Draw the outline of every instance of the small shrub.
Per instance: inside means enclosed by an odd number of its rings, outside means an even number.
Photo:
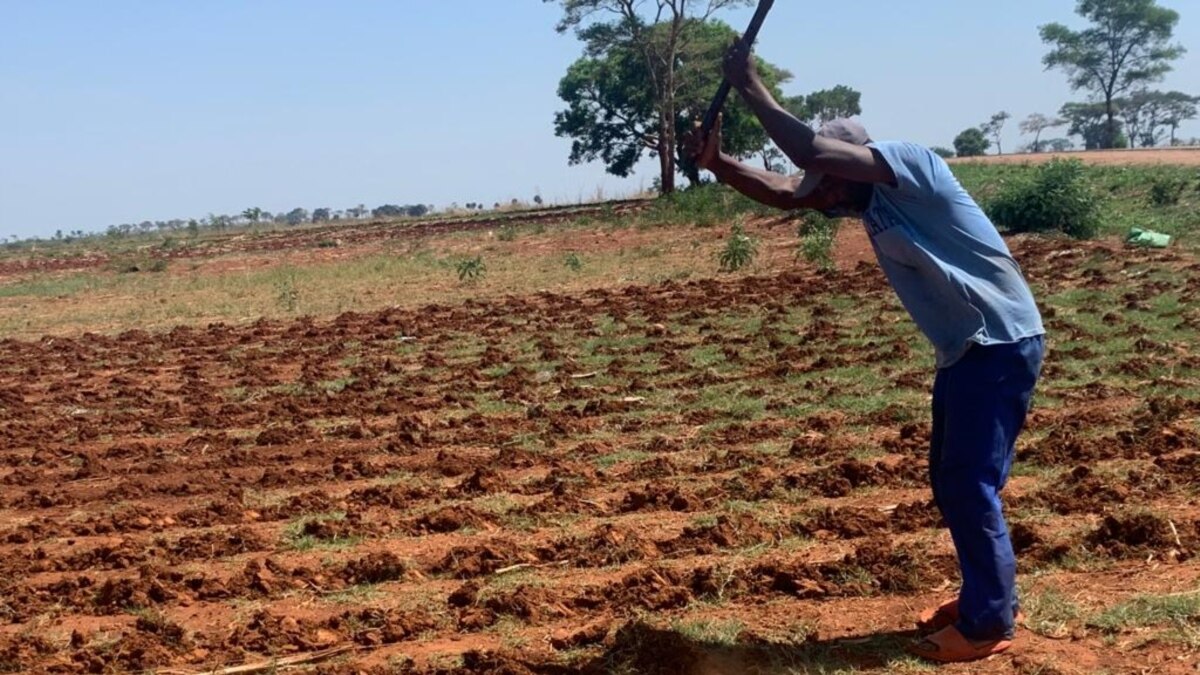
[[[299,302],[299,292],[296,286],[295,271],[289,271],[286,276],[275,283],[275,288],[277,292],[276,299],[277,304],[288,312],[293,313],[297,310]]]
[[[583,266],[583,262],[576,252],[570,252],[565,258],[564,264],[569,269],[575,272],[577,272],[581,270]]]
[[[818,212],[814,211],[806,214],[798,232],[801,241],[799,254],[807,261],[816,265],[823,270],[828,270],[834,267],[832,252],[840,221],[836,219],[829,218]]]
[[[499,230],[498,239],[502,241],[510,242],[516,239],[516,228],[511,225],[505,225]]]
[[[1084,165],[1079,159],[1056,159],[1033,170],[1031,174],[1008,183],[987,205],[986,210],[996,225],[1014,232],[1060,231],[1076,238],[1088,238],[1096,235],[1100,222],[1100,201],[1086,181]]]
[[[472,282],[476,281],[484,276],[486,272],[486,267],[481,256],[476,256],[475,258],[463,260],[456,264],[456,269],[460,282]]]
[[[745,213],[771,213],[770,209],[757,203],[725,186],[717,184],[700,184],[656,198],[638,220],[645,225],[692,225],[706,227],[728,222]]]
[[[329,239],[322,239],[317,242],[317,248],[335,248],[339,246],[339,242],[337,240]]]
[[[752,263],[757,253],[757,247],[755,241],[744,232],[743,226],[739,223],[734,225],[731,229],[731,233],[725,247],[719,255],[720,271],[734,272]]]
[[[1166,207],[1178,204],[1187,186],[1187,181],[1176,177],[1158,177],[1152,182],[1149,193],[1151,202],[1155,207]]]

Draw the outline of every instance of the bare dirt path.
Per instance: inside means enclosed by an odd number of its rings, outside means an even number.
[[[1078,159],[1088,164],[1099,165],[1157,165],[1200,166],[1200,148],[1194,147],[1176,148],[1130,149],[1121,150],[1081,151],[1054,153],[991,155],[980,157],[950,159],[949,163],[1025,164],[1030,163],[1043,163],[1056,158]]]

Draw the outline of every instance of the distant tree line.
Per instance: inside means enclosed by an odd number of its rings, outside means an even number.
[[[265,224],[296,226],[308,223],[316,224],[360,220],[369,216],[373,218],[423,217],[437,211],[433,205],[417,204],[400,205],[385,204],[369,210],[363,203],[346,209],[334,209],[327,207],[314,208],[310,211],[302,207],[274,213],[253,206],[236,215],[212,214],[200,218],[143,221],[110,225],[102,232],[86,232],[82,230],[72,230],[65,233],[60,229],[48,240],[68,242],[95,237],[121,238],[152,233],[179,233],[197,237],[202,231],[223,231],[236,228],[248,228]],[[19,237],[11,235],[0,239],[1,243],[13,244],[24,240]],[[42,237],[30,237],[23,241],[45,241]]]
[[[255,207],[250,207],[235,215],[209,214],[202,218],[159,220],[111,225],[101,232],[86,232],[82,230],[72,230],[65,233],[60,228],[51,238],[31,237],[23,239],[15,235],[0,236],[0,245],[48,241],[70,242],[95,237],[121,238],[152,233],[182,233],[188,236],[197,236],[203,231],[223,231],[236,228],[250,228],[266,224],[297,226],[308,223],[317,224],[361,220],[365,218],[419,218],[439,212],[434,205],[418,204],[384,204],[372,209],[361,204],[344,209],[315,208],[310,211],[302,207],[274,213]],[[482,202],[470,202],[461,207],[455,202],[441,212],[451,214],[463,211],[483,211],[489,208]],[[507,205],[513,208],[524,208],[528,204],[515,198]],[[541,207],[545,202],[538,192],[531,198],[534,205]],[[497,202],[490,208],[498,210],[506,207]]]
[[[197,234],[200,230],[224,230],[236,227],[244,227],[270,223],[280,225],[296,226],[308,223],[318,224],[348,220],[360,220],[369,215],[374,218],[419,217],[427,215],[435,210],[434,206],[421,204],[403,205],[385,204],[369,210],[363,204],[344,209],[321,207],[310,210],[300,207],[274,213],[253,206],[235,215],[210,214],[200,219],[177,219],[166,221],[145,221],[135,224],[110,225],[104,233],[112,238],[157,231],[164,232],[186,231]]]
[[[1047,69],[1060,69],[1068,76],[1071,89],[1088,93],[1087,101],[1065,103],[1054,117],[1035,112],[1019,124],[1020,133],[1034,137],[1022,150],[1028,152],[1073,150],[1077,137],[1085,150],[1183,145],[1177,133],[1182,124],[1200,115],[1200,96],[1178,91],[1162,91],[1149,88],[1173,69],[1171,63],[1186,54],[1184,47],[1171,42],[1180,13],[1157,5],[1156,0],[1078,0],[1076,12],[1090,24],[1080,31],[1055,22],[1039,27],[1041,39],[1051,48],[1042,60]],[[954,150],[938,148],[940,154],[964,156],[983,155],[994,145],[1002,155],[1001,132],[1010,114],[1002,111],[983,124],[963,130],[954,140]],[[1042,139],[1045,131],[1066,127],[1066,138]]]

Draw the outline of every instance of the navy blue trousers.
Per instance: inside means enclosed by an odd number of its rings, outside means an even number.
[[[933,394],[933,424],[930,453],[930,477],[934,498],[953,537],[962,577],[957,628],[968,638],[981,641],[1012,637],[1017,606],[1015,558],[999,495],[1008,477],[1013,462],[1015,441],[1024,424],[1044,356],[1044,338],[1039,336],[1014,343],[984,346],[974,344],[958,362],[937,372]]]

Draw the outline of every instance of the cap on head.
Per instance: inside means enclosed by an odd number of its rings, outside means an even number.
[[[846,118],[838,118],[824,124],[817,133],[818,136],[834,139],[857,145],[865,145],[871,142],[869,135],[863,125],[854,120]],[[797,198],[802,198],[811,194],[825,177],[823,173],[812,171],[806,171],[800,184],[794,193]]]

